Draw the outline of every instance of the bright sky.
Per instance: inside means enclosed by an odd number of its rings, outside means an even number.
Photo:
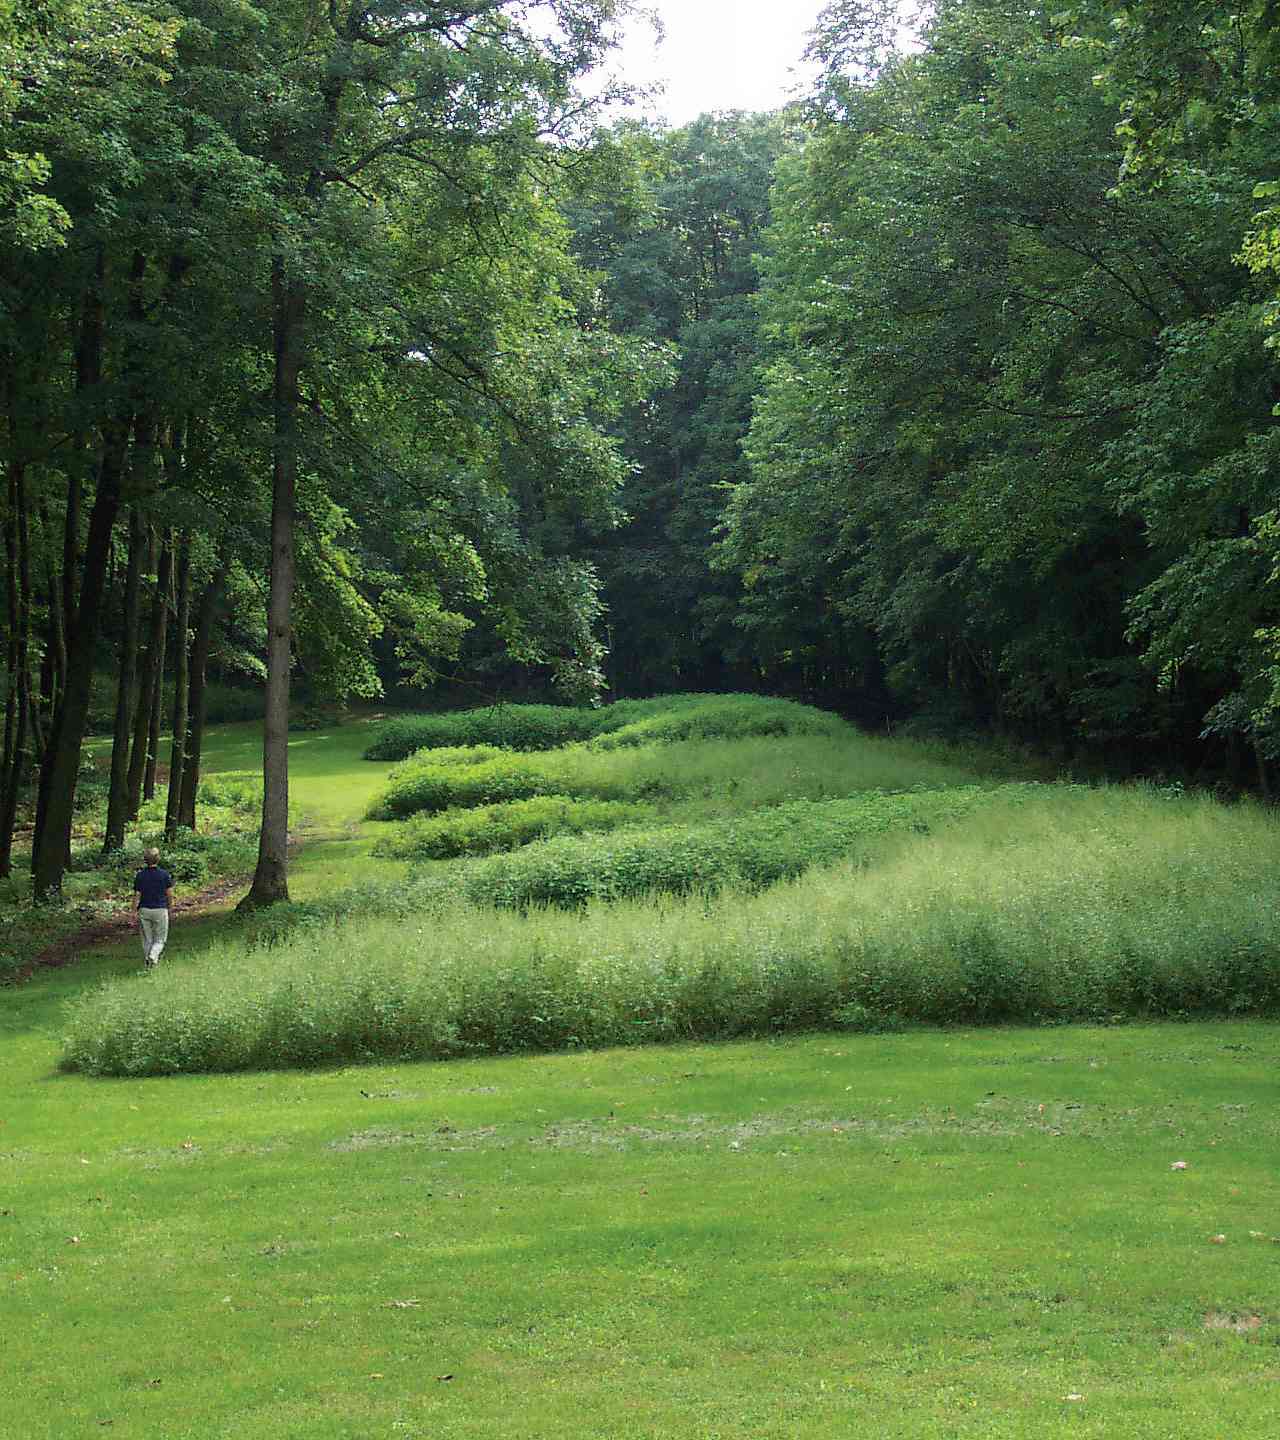
[[[807,36],[825,5],[825,0],[648,0],[661,15],[666,33],[663,43],[656,47],[651,27],[636,24],[625,49],[613,62],[630,82],[646,85],[665,81],[666,93],[652,101],[652,110],[675,126],[684,125],[706,111],[730,109],[771,110],[786,102],[799,76]]]

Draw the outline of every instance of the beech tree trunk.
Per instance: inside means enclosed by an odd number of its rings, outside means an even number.
[[[8,465],[8,512],[4,532],[9,628],[7,655],[9,685],[6,697],[2,783],[0,787],[0,877],[7,878],[12,874],[12,842],[23,769],[27,710],[23,700],[21,675],[27,659],[21,641],[25,619],[23,600],[20,591],[18,520],[19,508],[24,503],[22,463],[13,458]]]
[[[295,572],[293,535],[296,503],[297,431],[305,296],[300,286],[288,280],[282,256],[273,261],[273,322],[275,346],[274,397],[274,453],[270,583],[268,609],[266,705],[263,760],[264,794],[259,854],[251,889],[241,902],[241,908],[256,908],[288,899],[287,875],[288,811],[288,733],[291,653],[291,603]]]
[[[181,540],[177,568],[177,605],[174,653],[175,687],[169,774],[166,806],[165,843],[172,844],[177,840],[178,818],[188,725],[189,687],[189,659],[188,640],[191,594],[191,545],[189,533],[184,533]]]
[[[230,565],[229,560],[224,559],[204,590],[198,610],[195,634],[191,650],[189,722],[178,812],[178,826],[194,830],[196,825],[196,808],[205,724],[207,670],[218,606]]]
[[[163,670],[164,640],[167,621],[166,601],[171,555],[168,545],[160,545],[153,530],[149,538],[148,571],[156,572],[156,584],[149,620],[147,646],[142,663],[133,722],[133,739],[127,779],[127,817],[130,822],[136,821],[141,805],[155,687]],[[157,547],[159,551],[158,570],[156,557]]]
[[[130,420],[113,422],[107,429],[96,494],[90,518],[77,616],[68,652],[66,685],[56,712],[46,756],[41,789],[42,808],[39,814],[32,858],[33,894],[38,902],[59,895],[69,858],[75,791],[90,699],[93,663],[100,626],[101,609],[111,547],[111,537],[119,506],[122,477],[132,425]]]
[[[123,846],[128,812],[129,745],[131,724],[135,702],[141,569],[146,545],[145,527],[135,507],[130,513],[130,533],[125,582],[120,664],[111,756],[111,773],[103,851],[106,855]]]
[[[170,618],[174,609],[173,584],[173,551],[171,536],[165,543],[168,564],[164,568],[163,584],[161,588],[162,620],[155,662],[156,668],[151,692],[144,760],[142,799],[148,801],[154,798],[163,707],[163,696]]]

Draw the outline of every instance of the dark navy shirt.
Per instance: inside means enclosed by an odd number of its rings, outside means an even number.
[[[140,907],[153,909],[168,908],[166,892],[173,884],[173,879],[170,873],[157,866],[143,869],[136,873],[133,889],[141,894]]]

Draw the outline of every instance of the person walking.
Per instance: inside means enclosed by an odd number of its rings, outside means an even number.
[[[134,910],[138,916],[145,966],[148,970],[155,968],[165,947],[168,936],[170,907],[172,900],[173,876],[159,865],[160,853],[156,848],[147,848],[144,853],[145,868],[137,872],[134,882]]]

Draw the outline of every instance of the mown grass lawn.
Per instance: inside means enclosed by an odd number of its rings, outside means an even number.
[[[6,1314],[4,1436],[56,1439],[99,1431],[134,1437],[617,1436],[1211,1436],[1272,1433],[1280,1411],[1277,1210],[1280,1152],[1274,1106],[1277,1035],[1261,1023],[833,1038],[285,1075],[97,1083],[52,1072],[61,977],[29,988],[6,1012],[0,1263]]]
[[[1209,1437],[1276,1434],[1280,1422],[1280,1131],[1274,1099],[1280,1034],[1267,1022],[799,1036],[779,1041],[282,1073],[102,1081],[57,1072],[65,1004],[89,984],[137,965],[131,944],[0,994],[0,1438],[57,1440],[106,1434],[136,1440],[357,1440],[502,1436],[744,1440],[748,1437]],[[377,827],[354,821],[390,767],[355,760],[365,739],[361,727],[300,739],[292,752],[297,796],[312,838],[300,853],[293,890],[304,898],[386,862],[367,859]],[[250,764],[251,727],[226,727],[210,752],[222,769]],[[220,917],[175,929],[174,943],[193,961],[226,929]]]

